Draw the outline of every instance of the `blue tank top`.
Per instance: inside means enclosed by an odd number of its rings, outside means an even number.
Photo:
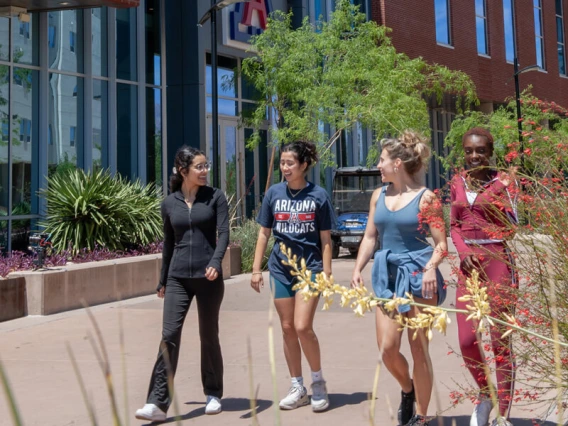
[[[426,241],[426,234],[419,230],[419,222],[418,215],[420,211],[420,202],[422,195],[426,189],[421,190],[412,201],[402,208],[396,211],[392,211],[388,209],[385,203],[385,196],[387,185],[382,190],[377,202],[373,220],[379,235],[381,249],[389,249],[393,253],[397,254],[420,250],[430,246]]]

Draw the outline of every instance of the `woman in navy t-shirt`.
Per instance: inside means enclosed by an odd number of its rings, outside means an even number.
[[[264,285],[261,264],[272,231],[276,240],[268,263],[271,289],[274,295],[276,309],[279,315],[283,334],[285,356],[292,380],[292,385],[287,396],[280,401],[279,408],[290,410],[305,405],[310,401],[303,383],[301,364],[301,355],[303,350],[312,371],[312,390],[311,405],[314,412],[324,411],[329,407],[329,401],[325,382],[322,375],[319,343],[313,328],[313,321],[318,302],[317,297],[306,302],[293,288],[296,279],[290,274],[290,267],[283,265],[281,261],[287,259],[280,249],[280,243],[284,243],[299,259],[303,258],[308,269],[315,274],[323,271],[329,276],[331,272],[332,247],[331,232],[334,220],[333,209],[327,192],[322,188],[306,180],[308,168],[318,160],[315,145],[308,142],[294,142],[281,147],[280,169],[285,181],[272,186],[266,193],[257,220],[261,227],[256,246],[251,285],[258,293]]]

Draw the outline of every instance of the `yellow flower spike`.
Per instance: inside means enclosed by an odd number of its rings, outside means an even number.
[[[431,341],[433,337],[433,333],[431,329],[428,329],[427,336],[428,340]]]
[[[511,334],[514,330],[515,329],[510,328],[500,336],[502,337],[500,338],[504,338]]]

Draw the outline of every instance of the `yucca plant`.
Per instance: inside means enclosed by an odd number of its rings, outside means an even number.
[[[56,251],[61,251],[69,248],[74,254],[83,249],[91,250],[98,246],[102,246],[112,250],[120,250],[132,245],[145,245],[162,238],[162,223],[160,215],[160,205],[161,197],[154,184],[144,185],[138,181],[132,182],[117,175],[113,176],[106,169],[92,173],[78,169],[62,175],[56,174],[48,178],[48,187],[39,192],[47,201],[47,216],[41,224],[50,235],[53,246]]]
[[[251,272],[254,260],[255,251],[260,225],[252,218],[244,218],[239,226],[232,228],[230,238],[231,242],[241,246],[241,263],[243,273]],[[274,237],[271,235],[262,263],[262,269],[266,268],[268,261],[274,242]]]

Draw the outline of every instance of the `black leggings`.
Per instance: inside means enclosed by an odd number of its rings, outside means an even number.
[[[223,391],[223,363],[221,350],[219,342],[219,312],[224,293],[224,282],[221,276],[214,281],[210,281],[205,278],[180,278],[168,277],[164,301],[162,338],[157,360],[154,367],[149,387],[147,402],[154,404],[164,411],[168,409],[172,401],[168,386],[168,369],[171,373],[172,381],[177,368],[182,330],[184,321],[194,296],[197,302],[201,348],[201,373],[204,394],[221,398]]]

